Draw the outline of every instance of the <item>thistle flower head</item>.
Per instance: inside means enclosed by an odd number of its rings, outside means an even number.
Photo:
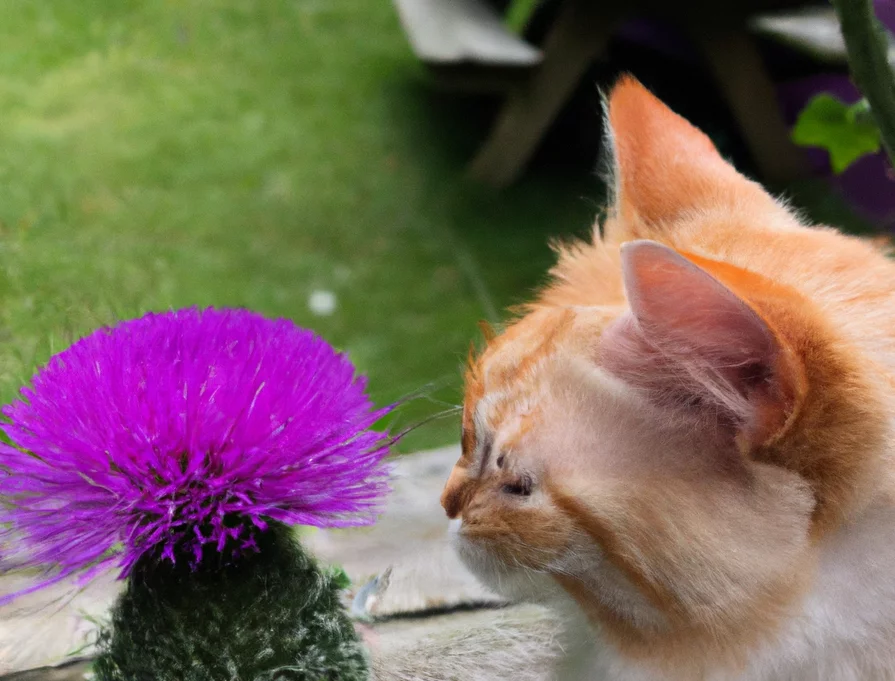
[[[36,588],[78,572],[87,576],[117,561],[123,578],[141,557],[199,562],[208,551],[253,550],[253,533],[264,530],[268,521],[330,527],[371,523],[387,486],[383,462],[391,442],[388,435],[369,428],[390,409],[375,410],[352,364],[320,338],[286,320],[270,320],[245,310],[185,310],[150,315],[97,331],[51,358],[16,402],[2,409],[7,421],[2,426],[12,445],[0,444],[0,547],[17,564],[43,568],[48,576]]]

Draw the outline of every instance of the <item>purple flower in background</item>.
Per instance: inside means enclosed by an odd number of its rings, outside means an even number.
[[[4,408],[6,434],[15,446],[0,444],[0,546],[16,564],[45,568],[47,576],[35,589],[81,571],[86,578],[117,560],[125,578],[138,559],[147,554],[170,560],[185,554],[197,564],[206,550],[252,549],[252,529],[264,530],[267,521],[329,527],[372,523],[388,481],[383,461],[391,442],[389,436],[369,428],[391,408],[375,410],[352,364],[320,338],[286,320],[272,321],[245,310],[187,310],[150,315],[93,333],[52,358],[21,393],[22,399]]]

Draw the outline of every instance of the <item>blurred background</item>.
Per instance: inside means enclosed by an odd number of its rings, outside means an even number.
[[[831,92],[849,104],[857,100],[828,6],[785,2],[734,2],[715,17],[717,3],[623,3],[605,16],[575,0],[492,2],[488,0],[8,0],[0,7],[0,396],[5,403],[48,356],[99,325],[157,310],[186,306],[243,306],[312,328],[349,355],[369,378],[372,396],[381,404],[423,391],[395,416],[394,430],[411,426],[459,402],[466,349],[478,340],[477,321],[498,322],[507,306],[526,300],[551,266],[550,239],[587,235],[602,205],[603,189],[597,172],[602,136],[599,91],[628,70],[713,137],[720,150],[745,172],[766,182],[813,218],[859,233],[883,233],[893,224],[887,164],[871,146],[836,174],[827,151],[790,144],[793,126],[816,95]],[[407,451],[457,442],[459,420],[455,414],[415,429],[400,446]],[[797,13],[775,18],[765,13],[782,9]]]

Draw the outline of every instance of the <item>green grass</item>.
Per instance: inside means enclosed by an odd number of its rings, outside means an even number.
[[[0,399],[7,402],[46,358],[96,326],[149,311],[192,305],[244,306],[313,328],[350,355],[370,379],[371,393],[381,405],[435,382],[444,387],[402,409],[393,428],[411,424],[458,401],[461,365],[479,319],[499,316],[501,308],[524,299],[552,260],[545,244],[550,235],[585,231],[600,192],[592,178],[533,177],[500,196],[470,185],[462,179],[463,166],[483,133],[464,103],[430,95],[389,2],[368,0],[79,0],[7,0],[0,8]],[[457,441],[457,417],[431,422],[406,438],[403,451]],[[339,303],[331,317],[314,316],[307,299],[317,288],[334,292]]]

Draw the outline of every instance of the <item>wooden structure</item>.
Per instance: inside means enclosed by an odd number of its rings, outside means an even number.
[[[803,156],[792,143],[777,103],[774,86],[765,70],[753,36],[757,32],[784,40],[802,49],[823,50],[841,60],[845,53],[831,37],[838,36],[838,23],[831,11],[791,13],[800,0],[732,0],[722,3],[706,0],[689,0],[671,5],[657,0],[564,0],[543,44],[538,49],[507,30],[499,13],[485,0],[394,0],[412,46],[440,85],[462,90],[500,92],[506,97],[493,128],[471,164],[470,171],[475,178],[499,188],[511,184],[521,174],[547,130],[589,68],[605,50],[616,27],[627,18],[653,16],[671,18],[686,30],[704,55],[719,90],[729,106],[763,179],[773,184],[789,181],[803,173]],[[788,9],[790,14],[763,16],[768,10]],[[675,17],[668,17],[668,7],[673,7]]]
[[[843,66],[847,64],[847,52],[835,11],[830,7],[817,7],[799,11],[758,16],[750,20],[750,27],[755,32],[778,41],[810,56],[819,61]],[[888,56],[889,63],[895,66],[895,41],[890,33]]]
[[[507,29],[500,15],[483,0],[394,0],[402,24],[415,53],[431,72],[436,83],[442,88],[476,92],[506,92],[521,84],[542,61],[541,51]]]

